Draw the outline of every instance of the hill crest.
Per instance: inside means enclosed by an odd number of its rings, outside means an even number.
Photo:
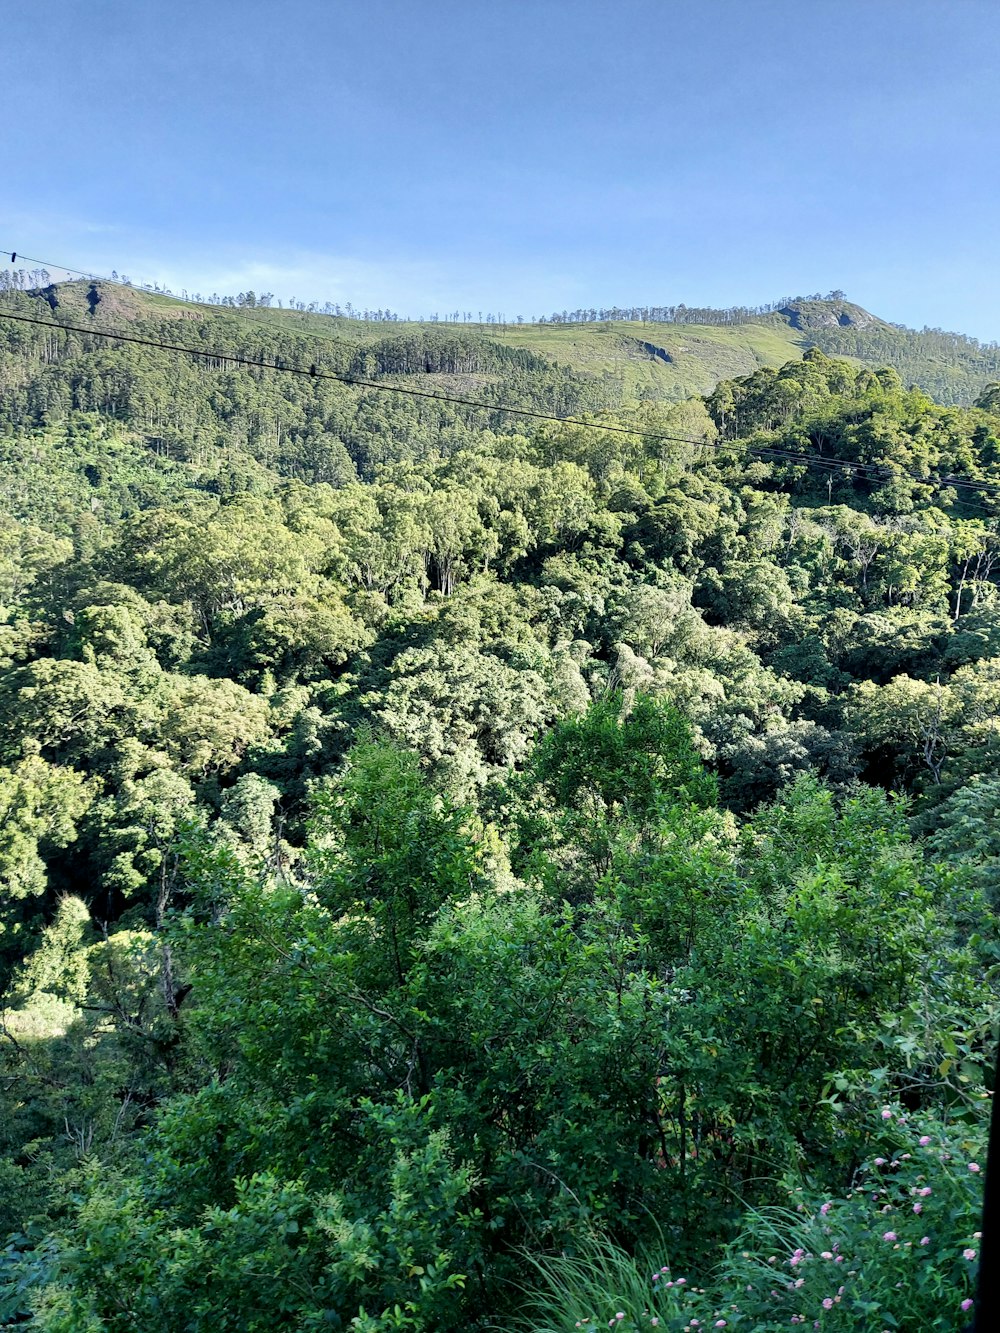
[[[677,401],[711,392],[718,382],[801,358],[810,347],[863,364],[892,366],[907,385],[914,383],[944,405],[970,405],[987,384],[1000,379],[1000,348],[961,335],[926,329],[918,332],[892,324],[839,294],[827,299],[797,298],[757,311],[655,307],[655,311],[683,310],[683,318],[573,320],[561,317],[534,323],[396,319],[381,311],[377,320],[274,305],[219,305],[197,302],[112,281],[83,279],[7,294],[2,299],[45,304],[56,323],[93,322],[95,330],[192,320],[202,326],[202,337],[209,341],[206,325],[219,320],[220,330],[259,325],[262,333],[293,333],[322,342],[360,345],[420,333],[423,337],[462,336],[489,345],[535,354],[568,372],[620,385],[615,395],[623,402]]]

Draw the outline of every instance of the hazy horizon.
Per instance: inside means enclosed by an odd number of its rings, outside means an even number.
[[[395,0],[352,6],[293,0],[277,14],[264,3],[78,4],[42,0],[30,12],[7,17],[11,48],[44,52],[45,60],[11,62],[1,96],[10,122],[29,128],[11,136],[0,243],[55,262],[205,294],[269,289],[278,298],[392,308],[408,315],[487,310],[528,317],[581,306],[675,304],[752,307],[788,295],[838,289],[886,321],[960,331],[990,342],[1000,337],[1000,278],[993,259],[1000,121],[993,106],[1000,9],[982,0],[949,5],[912,0],[847,0],[807,7],[778,0],[755,5],[547,0],[496,7],[444,0],[428,12]]]

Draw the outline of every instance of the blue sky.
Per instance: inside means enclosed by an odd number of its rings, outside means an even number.
[[[4,12],[5,60],[0,95],[5,133],[0,242],[45,259],[206,292],[270,289],[278,296],[384,306],[415,315],[467,309],[530,315],[581,304],[743,304],[838,287],[886,319],[1000,339],[1000,0],[289,0],[38,0]]]

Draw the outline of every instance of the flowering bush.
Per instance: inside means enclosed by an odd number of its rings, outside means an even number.
[[[766,1333],[802,1326],[825,1331],[937,1330],[955,1333],[969,1321],[975,1285],[982,1201],[980,1163],[985,1147],[986,1120],[947,1124],[939,1119],[885,1107],[872,1130],[869,1154],[843,1198],[817,1197],[805,1184],[789,1187],[787,1206],[750,1212],[743,1234],[711,1277],[699,1280],[652,1264],[643,1272],[635,1262],[603,1243],[581,1258],[538,1265],[545,1278],[543,1293],[531,1304],[530,1327],[537,1333],[608,1327],[627,1333],[656,1328],[666,1333],[703,1333],[720,1328]]]

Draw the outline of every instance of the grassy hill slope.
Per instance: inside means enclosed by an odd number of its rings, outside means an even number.
[[[675,401],[710,392],[719,380],[751,373],[763,366],[778,367],[812,347],[865,364],[894,366],[906,385],[916,384],[944,404],[970,404],[986,384],[1000,378],[1000,347],[938,330],[914,331],[890,324],[851,302],[798,300],[750,322],[707,324],[622,322],[460,325],[410,322],[370,322],[303,311],[271,308],[236,309],[193,304],[169,296],[110,283],[77,282],[58,284],[35,296],[49,305],[53,318],[67,322],[83,320],[99,329],[141,322],[223,320],[234,328],[257,324],[276,333],[301,336],[304,355],[310,345],[362,346],[389,336],[449,331],[509,348],[522,349],[581,376],[617,382],[617,401]],[[464,392],[474,392],[475,382],[465,384]]]
[[[559,364],[587,373],[613,373],[621,376],[625,398],[640,400],[678,400],[710,391],[720,379],[751,373],[763,366],[776,367],[800,356],[812,343],[786,324],[702,325],[643,324],[623,321],[566,325],[549,324],[512,327],[489,335],[512,346],[527,348]]]

